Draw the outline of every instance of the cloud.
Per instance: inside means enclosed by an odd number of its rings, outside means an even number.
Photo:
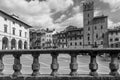
[[[50,28],[56,28],[56,26],[59,27],[58,24],[54,24],[53,22],[54,22],[52,17],[50,16],[54,13],[51,13],[51,10],[54,10],[55,12],[64,11],[70,6],[74,4],[72,0],[48,0],[40,2],[39,1],[39,0],[28,2],[27,2],[24,0],[19,0],[19,3],[18,0],[0,0],[0,9],[4,10],[5,11],[10,14],[15,14],[20,17],[18,18],[21,20],[22,20],[27,23],[33,26],[41,26],[39,27],[43,26],[43,28],[49,27]]]
[[[116,27],[120,25],[120,22],[114,23],[116,22],[113,22],[109,17],[108,22],[108,28],[112,28]]]
[[[120,9],[120,0],[99,0],[105,3],[108,3],[110,6],[112,10],[112,12],[114,12]]]
[[[70,6],[74,4],[72,0],[48,0],[48,3],[49,7],[57,12],[60,11],[64,11]]]
[[[63,26],[67,26],[72,25],[78,27],[83,27],[83,14],[81,13],[79,13],[66,20],[59,25]]]

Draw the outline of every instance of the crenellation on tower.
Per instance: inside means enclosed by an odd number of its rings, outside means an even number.
[[[91,2],[87,2],[83,3],[83,11],[87,11],[94,10],[94,2],[92,0]]]
[[[105,45],[104,35],[106,34],[107,30],[107,16],[100,16],[94,17],[94,1],[90,1],[90,0],[88,2],[88,0],[84,2],[83,5],[83,15],[84,29],[84,38],[83,45],[84,43],[84,48],[90,48],[94,46],[95,45],[96,45],[100,48],[104,47]]]

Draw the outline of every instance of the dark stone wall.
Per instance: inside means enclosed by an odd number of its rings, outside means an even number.
[[[0,80],[120,80],[120,76],[116,77],[111,76],[109,75],[105,75],[96,77],[88,76],[90,75],[86,76],[88,75],[83,75],[75,77],[67,76],[60,76],[56,77],[48,76],[36,76],[38,77],[28,76],[29,75],[25,76],[16,77],[8,76],[0,76]]]

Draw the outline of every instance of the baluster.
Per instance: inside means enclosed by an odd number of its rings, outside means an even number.
[[[51,54],[52,58],[51,70],[52,69],[51,75],[53,76],[57,76],[59,67],[58,60],[57,61],[58,54],[57,53],[53,53]]]
[[[110,53],[111,59],[111,61],[109,65],[111,72],[108,74],[115,76],[119,76],[118,69],[119,69],[118,58],[118,54],[120,53]]]
[[[98,69],[98,65],[96,61],[97,52],[92,52],[94,53],[90,53],[90,61],[89,68],[91,72],[89,74],[92,76],[98,76],[97,69]]]
[[[0,75],[4,75],[3,74],[2,72],[4,68],[3,59],[2,59],[4,55],[2,54],[0,54]]]
[[[70,75],[72,76],[76,76],[77,74],[78,65],[77,60],[77,54],[73,53],[75,54],[70,54],[71,58],[70,68],[71,70]]]
[[[39,76],[40,74],[39,69],[40,71],[40,67],[39,58],[40,54],[32,54],[33,58],[32,70],[33,70],[32,76]]]
[[[17,76],[21,75],[20,69],[21,71],[22,67],[22,66],[20,62],[20,58],[21,54],[13,54],[14,58],[14,62],[13,69],[14,71],[13,76]]]

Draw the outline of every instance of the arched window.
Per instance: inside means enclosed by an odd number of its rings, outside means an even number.
[[[13,39],[11,41],[11,49],[16,49],[16,41],[17,40]]]
[[[25,40],[24,45],[24,49],[27,49],[27,42]]]
[[[18,42],[18,49],[22,49],[22,41],[20,39]]]
[[[2,49],[8,49],[9,48],[8,45],[8,38],[7,37],[3,37],[2,42]]]

